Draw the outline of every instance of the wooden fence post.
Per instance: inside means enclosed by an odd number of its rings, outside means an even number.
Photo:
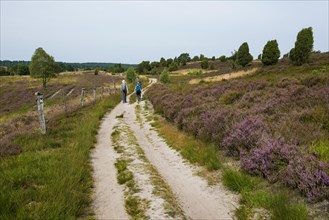
[[[67,114],[67,104],[66,95],[64,91],[64,99],[63,97],[64,106],[65,114]]]
[[[35,94],[37,98],[38,112],[40,124],[41,132],[43,135],[46,134],[46,128],[45,117],[43,107],[43,96],[40,92],[36,92]]]
[[[87,89],[83,88],[82,89],[80,103],[81,107],[85,106],[84,105],[84,101],[85,91]]]
[[[93,88],[93,101],[96,102],[96,88]]]

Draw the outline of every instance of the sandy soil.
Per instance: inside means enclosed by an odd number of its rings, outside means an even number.
[[[258,69],[259,68],[253,68],[253,69],[246,71],[240,71],[224,74],[218,75],[218,76],[202,78],[203,79],[193,79],[189,81],[189,84],[197,84],[202,80],[206,82],[215,82],[223,80],[225,80],[242,77],[248,75],[255,73]]]
[[[238,202],[237,196],[224,189],[222,185],[209,186],[206,180],[197,175],[198,168],[194,167],[183,159],[180,154],[168,146],[163,138],[161,138],[146,119],[147,115],[153,114],[149,107],[145,108],[145,100],[139,103],[129,104],[121,103],[107,115],[102,122],[98,137],[98,141],[92,156],[92,162],[94,169],[95,190],[93,206],[96,214],[96,219],[125,219],[130,218],[125,211],[124,203],[125,197],[124,188],[116,182],[116,171],[114,164],[119,155],[113,150],[111,139],[111,134],[115,125],[122,124],[128,127],[132,134],[136,139],[136,145],[142,149],[148,161],[157,171],[172,191],[179,207],[183,212],[183,216],[176,216],[173,218],[210,219],[233,219],[233,212],[237,206]],[[141,190],[138,195],[142,198],[146,198],[150,204],[149,208],[146,212],[147,216],[152,219],[157,219],[170,218],[164,212],[164,202],[151,193],[152,188],[157,188],[147,180],[148,176],[143,171],[143,169],[138,169],[141,165],[133,161],[132,165],[136,164],[136,168],[132,169],[138,186]],[[124,113],[123,118],[119,119],[115,117]],[[152,203],[157,200],[156,204]],[[135,105],[139,105],[137,109]]]

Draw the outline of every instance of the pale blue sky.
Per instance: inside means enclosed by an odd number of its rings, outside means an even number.
[[[248,42],[250,51],[255,58],[261,53],[264,46],[268,40],[277,39],[282,55],[288,52],[294,45],[297,34],[302,28],[313,27],[315,50],[328,51],[329,31],[328,17],[329,1],[200,1],[73,1],[18,1],[0,0],[1,7],[0,60],[30,60],[37,47],[43,47],[47,53],[55,57],[55,61],[74,62],[106,62],[139,63],[143,60],[157,61],[162,57],[172,58],[186,51],[192,57],[201,53],[208,57],[224,55],[228,56],[244,42]]]

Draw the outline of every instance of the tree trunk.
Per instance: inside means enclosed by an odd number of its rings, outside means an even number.
[[[46,88],[46,78],[43,78],[43,87]]]

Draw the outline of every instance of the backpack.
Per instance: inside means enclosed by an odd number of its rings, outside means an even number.
[[[141,92],[141,88],[139,84],[137,84],[136,88],[136,92],[139,93]]]
[[[120,86],[122,87],[122,91],[126,91],[127,90],[126,86],[128,86],[124,83]]]

